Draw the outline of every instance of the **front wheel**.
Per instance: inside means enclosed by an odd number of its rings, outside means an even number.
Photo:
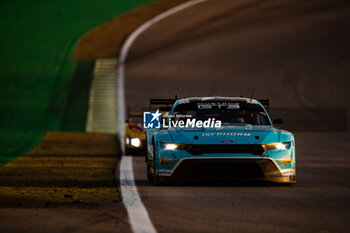
[[[152,173],[152,168],[149,164],[149,162],[147,162],[147,180],[153,182],[154,181],[154,177]]]

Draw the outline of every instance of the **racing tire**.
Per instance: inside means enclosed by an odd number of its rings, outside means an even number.
[[[153,162],[153,167],[154,171],[153,176],[153,181],[155,184],[159,184],[160,182],[160,178],[159,177],[155,175],[156,165],[156,161],[154,157]]]
[[[152,138],[153,150],[153,159],[152,163],[153,167],[153,174],[150,174],[153,182],[157,185],[160,185],[164,184],[163,177],[158,177],[160,176],[155,175],[156,171],[156,149],[155,145],[156,145],[154,137]],[[148,163],[147,166],[151,167],[150,163]]]
[[[153,174],[151,172],[152,167],[150,165],[148,161],[147,163],[147,180],[151,182],[155,181],[154,180]]]

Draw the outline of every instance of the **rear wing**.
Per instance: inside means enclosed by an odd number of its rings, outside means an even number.
[[[268,113],[270,109],[269,104],[269,99],[258,99],[258,100],[266,109]]]
[[[143,116],[142,112],[129,112],[128,114],[128,118],[142,118]]]
[[[176,95],[175,98],[171,99],[160,99],[150,98],[149,101],[149,111],[153,110],[152,109],[152,106],[158,106],[158,108],[161,112],[164,111],[170,111],[174,104],[177,100],[178,99]]]
[[[156,110],[157,109],[162,112],[169,112],[172,108],[174,104],[177,100],[178,99],[176,95],[175,98],[171,99],[162,99],[150,98],[149,100],[149,104],[148,108],[146,107],[141,108],[141,111],[139,112],[131,112],[128,107],[127,110],[127,122],[132,119],[136,121],[134,122],[138,122],[142,121],[143,116],[143,112],[155,110],[154,108],[152,109],[153,106],[157,106]]]

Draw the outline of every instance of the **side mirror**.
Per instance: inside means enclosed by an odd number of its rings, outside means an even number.
[[[273,124],[280,125],[285,124],[285,123],[284,119],[274,119],[273,122]]]

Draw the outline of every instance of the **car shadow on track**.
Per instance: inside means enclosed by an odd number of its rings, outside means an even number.
[[[237,180],[233,181],[229,180],[222,180],[216,181],[210,180],[196,181],[185,181],[166,183],[156,183],[146,180],[135,180],[137,186],[155,186],[160,187],[164,186],[175,187],[226,187],[285,187],[294,186],[295,184],[276,183],[272,182],[264,181],[255,181]]]

